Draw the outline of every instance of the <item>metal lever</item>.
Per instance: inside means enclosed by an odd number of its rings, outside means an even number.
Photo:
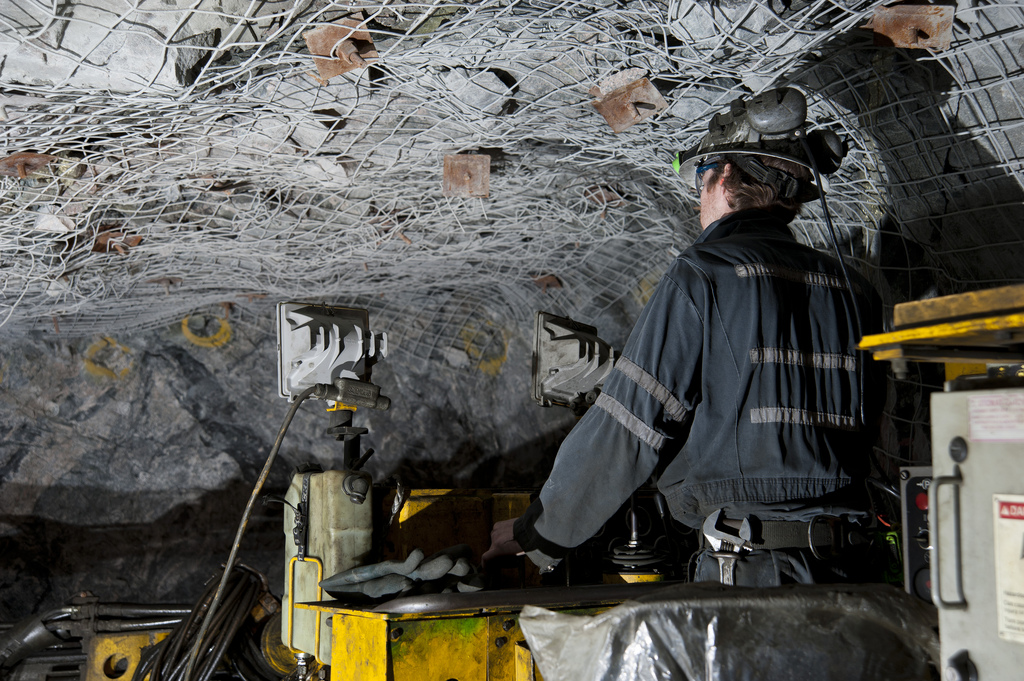
[[[931,546],[933,571],[931,576],[933,581],[931,592],[933,603],[940,609],[954,610],[967,609],[967,602],[963,593],[963,583],[961,565],[961,540],[959,487],[964,482],[958,465],[953,466],[953,475],[933,478],[928,490],[929,504],[928,514],[929,518],[930,534],[932,538]],[[942,596],[941,576],[939,515],[938,496],[939,489],[946,484],[954,487],[952,501],[953,537],[955,556],[953,563],[955,567],[955,579],[954,583],[957,600],[947,601]]]

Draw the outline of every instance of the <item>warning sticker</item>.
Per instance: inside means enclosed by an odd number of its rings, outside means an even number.
[[[1024,394],[1016,393],[973,395],[968,397],[968,411],[970,430],[970,440],[975,441],[1004,442],[1024,442]]]
[[[999,637],[1006,640],[1024,644],[1024,495],[994,495],[994,536]]]

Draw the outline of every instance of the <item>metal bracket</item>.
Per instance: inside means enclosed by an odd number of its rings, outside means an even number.
[[[955,6],[937,5],[898,4],[894,6],[877,8],[866,25],[860,27],[874,31],[874,46],[889,46],[912,49],[948,50],[951,44],[955,10]]]
[[[459,197],[468,198],[489,196],[489,185],[491,156],[484,154],[456,154],[444,156],[443,163],[442,194],[447,197]]]
[[[293,540],[297,548],[297,556],[298,560],[305,560],[308,553],[309,498],[310,479],[314,471],[304,473],[303,477],[300,500],[295,511],[295,522],[292,530]]]
[[[668,108],[668,104],[654,85],[646,78],[641,78],[607,93],[596,88],[597,99],[591,103],[602,116],[614,132],[618,133]]]

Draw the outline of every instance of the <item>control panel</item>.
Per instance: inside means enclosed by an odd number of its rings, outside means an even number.
[[[929,543],[928,509],[928,491],[932,477],[932,469],[929,465],[919,467],[905,467],[900,469],[902,510],[904,585],[907,592],[928,602],[932,603]]]

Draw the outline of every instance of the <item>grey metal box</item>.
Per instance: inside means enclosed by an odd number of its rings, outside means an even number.
[[[971,390],[931,395],[933,480],[929,492],[929,520],[932,545],[932,597],[939,610],[941,649],[944,679],[966,681],[974,670],[979,681],[1018,679],[1024,675],[1024,521],[1024,387],[993,390]]]

